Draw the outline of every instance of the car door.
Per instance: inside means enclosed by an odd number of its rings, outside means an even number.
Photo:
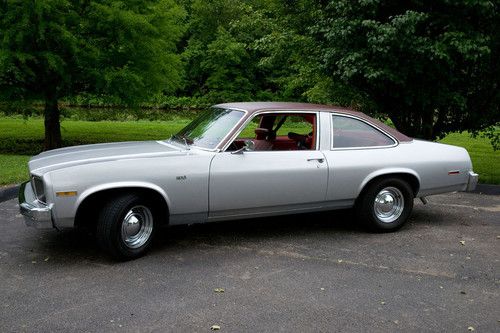
[[[230,152],[220,152],[213,158],[210,169],[209,194],[209,219],[233,218],[238,216],[267,215],[275,213],[295,211],[299,212],[305,210],[320,207],[326,196],[328,175],[328,168],[325,157],[316,145],[315,150],[267,151],[248,151],[238,154]]]

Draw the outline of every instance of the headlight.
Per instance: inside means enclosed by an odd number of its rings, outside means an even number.
[[[32,176],[32,185],[35,192],[35,194],[38,200],[44,203],[46,202],[45,190],[43,181],[41,178],[34,176]]]

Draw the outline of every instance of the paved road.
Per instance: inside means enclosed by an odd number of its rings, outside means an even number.
[[[397,331],[438,331],[467,332],[470,325],[477,332],[500,332],[500,197],[461,193],[429,198],[429,206],[417,202],[410,223],[397,234],[369,234],[355,225],[349,212],[315,214],[173,228],[163,234],[150,254],[142,259],[125,263],[115,263],[101,256],[90,237],[72,232],[37,231],[24,227],[13,200],[0,204],[0,332],[21,331],[96,331],[105,332],[151,331],[208,332],[213,324],[221,326],[220,332]],[[224,288],[224,293],[215,293],[213,288]]]

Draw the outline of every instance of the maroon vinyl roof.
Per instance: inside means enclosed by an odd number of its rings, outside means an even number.
[[[390,134],[401,142],[405,142],[412,141],[412,138],[407,136],[393,128],[376,119],[372,118],[361,112],[351,110],[343,107],[304,103],[282,102],[239,102],[235,103],[228,103],[216,105],[215,107],[230,109],[238,109],[247,111],[250,116],[257,111],[278,110],[310,111],[316,111],[333,112],[341,114],[351,115],[360,118]]]

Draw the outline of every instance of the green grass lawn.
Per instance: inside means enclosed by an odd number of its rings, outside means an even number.
[[[500,184],[500,151],[494,151],[488,139],[484,138],[471,138],[469,134],[465,133],[451,133],[439,142],[464,147],[468,151],[472,161],[474,171],[480,175],[479,180],[480,183],[493,184]]]
[[[30,156],[22,155],[10,155],[0,154],[0,186],[10,184],[16,184],[29,179],[28,167],[27,164]]]
[[[146,140],[159,140],[169,138],[171,134],[176,133],[190,121],[179,119],[170,121],[135,121],[127,122],[105,121],[94,122],[84,121],[62,121],[62,134],[65,145],[73,145],[104,142]],[[42,119],[38,118],[26,120],[22,118],[8,117],[0,117],[0,185],[13,184],[26,180],[28,176],[27,162],[30,156],[36,154],[42,149],[44,128]]]
[[[149,121],[145,120],[137,121],[126,121],[122,122],[114,121],[100,121],[96,122],[67,120],[61,123],[61,129],[64,146],[93,143],[144,140],[160,140],[169,138],[171,134],[175,133],[185,126],[190,121],[186,119],[177,119],[168,121]],[[28,154],[33,155],[41,151],[43,144],[44,127],[42,118],[32,118],[26,121],[22,118],[6,117],[0,117],[0,153],[17,154]]]
[[[68,120],[62,122],[62,134],[65,145],[73,145],[104,142],[146,140],[159,140],[168,138],[172,134],[178,131],[187,124],[190,120],[181,118],[165,121],[100,121],[96,122]],[[28,178],[27,163],[30,155],[35,155],[41,150],[43,139],[43,120],[39,118],[32,118],[28,120],[14,117],[0,117],[0,185],[19,183]],[[482,138],[472,139],[467,133],[455,134],[447,135],[441,142],[465,147],[471,156],[474,166],[474,170],[480,174],[480,183],[500,184],[500,151],[495,152],[487,139]],[[295,124],[298,128],[282,129],[300,132],[300,124]],[[254,131],[250,130],[247,134]]]

